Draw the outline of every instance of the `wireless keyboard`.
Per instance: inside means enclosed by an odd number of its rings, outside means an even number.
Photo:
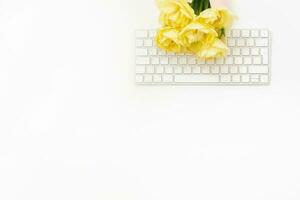
[[[151,30],[140,30],[136,31],[136,84],[153,85],[182,85],[186,84],[219,85],[268,85],[270,82],[270,32],[267,30],[233,29],[227,33],[227,43],[229,47],[228,55],[226,58],[203,61],[198,59],[192,55],[168,53],[157,48],[154,43],[154,38],[157,31]]]

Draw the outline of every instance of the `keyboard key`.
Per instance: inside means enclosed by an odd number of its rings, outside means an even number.
[[[224,64],[224,58],[219,58],[216,60],[216,64]]]
[[[198,74],[200,75],[175,75],[175,82],[180,83],[196,83],[200,82],[209,83],[215,83],[219,82],[219,76],[217,75],[204,75]]]
[[[141,74],[145,73],[145,66],[136,66],[136,72],[137,74]]]
[[[173,56],[175,57],[170,57],[169,60],[170,64],[176,65],[178,62],[177,57]]]
[[[250,76],[248,75],[242,75],[242,82],[250,82]]]
[[[246,56],[249,55],[250,55],[250,49],[248,48],[243,48],[242,51],[242,55]]]
[[[250,35],[250,31],[248,30],[242,30],[242,37],[249,37]]]
[[[143,45],[143,40],[139,39],[137,39],[136,42],[136,47],[142,47]]]
[[[232,37],[240,37],[240,30],[232,30]]]
[[[235,57],[235,61],[234,59],[235,64],[239,65],[243,64],[243,57]]]
[[[267,30],[261,30],[260,36],[263,37],[268,37],[269,35],[269,31]]]
[[[233,75],[232,78],[232,82],[240,82],[241,80],[241,79],[240,75]]]
[[[162,78],[161,75],[154,75],[153,77],[153,81],[156,82],[162,82]]]
[[[157,57],[152,57],[151,60],[151,64],[156,65],[160,64],[159,63],[159,58]]]
[[[156,34],[156,31],[152,30],[150,31],[149,31],[148,35],[150,38],[154,38]]]
[[[160,63],[163,65],[167,65],[169,62],[168,57],[161,57],[160,59]]]
[[[229,75],[222,75],[221,78],[221,82],[222,82],[226,83],[231,82],[231,76]]]
[[[268,39],[266,38],[259,38],[255,40],[255,42],[256,46],[261,47],[267,47],[268,45]]]
[[[152,48],[150,49],[149,50],[149,55],[153,55],[151,56],[156,55],[157,55],[157,49],[153,48]]]
[[[259,48],[254,48],[252,49],[251,50],[251,54],[255,56],[255,55],[259,55],[260,54],[259,51],[260,53]]]
[[[166,66],[165,69],[165,73],[170,74],[174,73],[173,72],[173,67],[169,66]]]
[[[231,38],[227,40],[229,41],[227,42],[229,47],[231,47],[235,46],[236,42],[235,43],[235,39]]]
[[[147,40],[144,40],[144,46],[149,47],[153,46],[153,40],[149,39],[145,39]]]
[[[258,65],[262,63],[262,61],[261,56],[257,56],[253,57],[253,64],[254,64]]]
[[[259,37],[260,33],[259,35],[259,30],[251,30],[251,36],[254,37]]]
[[[227,29],[225,35],[226,33],[226,37],[231,37],[231,30],[229,29]]]
[[[250,46],[254,46],[255,42],[253,38],[250,38],[246,39],[246,45],[252,47]]]
[[[165,55],[168,54],[164,51],[160,49],[158,49],[158,55]]]
[[[189,57],[188,60],[188,64],[193,65],[195,65],[197,61],[196,62],[196,58],[192,57]]]
[[[164,75],[163,78],[163,82],[169,82],[167,83],[173,82],[173,76],[171,75]]]
[[[144,78],[144,82],[147,82],[148,83],[153,81],[152,76],[153,75],[145,75]]]
[[[248,67],[244,66],[240,66],[239,68],[239,72],[242,74],[248,73]]]
[[[185,74],[189,74],[192,73],[192,68],[188,66],[184,66],[186,67],[183,67],[183,71]]]
[[[139,56],[146,56],[148,52],[147,53],[147,49],[143,48],[136,48],[136,55]]]
[[[228,66],[221,66],[221,72],[222,74],[226,74],[230,71],[229,70]]]
[[[268,83],[269,81],[269,76],[267,75],[261,75],[260,79],[262,83]]]
[[[177,74],[181,74],[182,72],[182,67],[180,66],[175,66],[174,69],[174,73]]]
[[[219,66],[211,66],[211,71],[213,74],[217,74],[221,71],[220,70]]]
[[[150,64],[150,58],[148,57],[137,57],[136,60],[136,64],[139,65],[143,65]]]
[[[229,48],[227,52],[226,51],[227,55],[225,56],[232,56],[232,49]],[[217,61],[217,58],[214,60]]]
[[[232,51],[232,55],[237,56],[241,54],[241,52],[240,48],[233,48]]]
[[[237,46],[241,46],[239,47],[245,46],[245,40],[243,39],[238,39],[237,42]]]
[[[163,72],[164,74],[164,67],[160,66],[156,66],[156,73],[162,74]]]
[[[260,75],[251,75],[251,82],[255,82],[256,83],[260,81],[259,76]]]
[[[155,71],[153,66],[147,66],[146,71],[146,72],[151,74],[155,72],[153,71]]]
[[[202,65],[201,70],[203,74],[207,74],[210,73],[210,67],[208,66],[203,66]]]
[[[229,64],[233,64],[233,57],[227,57],[225,61],[225,63],[231,65]]]
[[[262,63],[266,65],[269,64],[269,52],[268,48],[263,48],[260,50],[260,54],[261,54],[263,59]]]
[[[233,74],[238,73],[238,67],[236,66],[231,66],[230,68],[230,72],[233,73]]]
[[[143,76],[139,75],[138,75],[134,78],[136,78],[136,83],[142,83],[143,81]]]
[[[244,57],[244,64],[248,65],[252,64],[252,57]]]
[[[187,60],[186,57],[180,57],[179,60],[179,64],[183,64],[181,65],[187,64]]]
[[[201,72],[201,68],[198,66],[194,66],[196,67],[192,67],[192,72],[196,74],[202,73]]]
[[[249,73],[254,74],[267,74],[269,71],[268,66],[259,66],[255,65],[253,66],[249,66]]]

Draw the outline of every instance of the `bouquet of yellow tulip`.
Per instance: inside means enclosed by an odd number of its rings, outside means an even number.
[[[161,13],[160,16],[160,20],[162,28],[158,30],[155,40],[158,47],[168,52],[183,53],[191,53],[201,59],[209,59],[223,57],[225,56],[228,49],[225,36],[226,30],[230,28],[235,17],[233,15],[228,9],[224,8],[220,9],[212,8],[209,0],[194,0],[190,3],[185,0],[156,0]]]

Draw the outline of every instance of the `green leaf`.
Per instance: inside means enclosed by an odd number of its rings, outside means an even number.
[[[220,40],[223,36],[226,37],[226,33],[225,28],[221,28],[219,32],[220,32],[219,34],[219,38]]]

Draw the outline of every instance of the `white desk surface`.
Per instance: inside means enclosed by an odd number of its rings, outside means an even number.
[[[0,0],[0,199],[7,200],[174,200],[300,200],[300,125],[300,71],[299,54],[300,34],[298,2],[293,0],[280,1],[266,0],[234,0],[231,7],[240,18],[235,27],[243,28],[268,28],[273,32],[272,84],[268,87],[216,87],[190,86],[138,87],[134,85],[134,29],[139,28],[152,28],[157,26],[157,10],[152,0],[12,0]]]

